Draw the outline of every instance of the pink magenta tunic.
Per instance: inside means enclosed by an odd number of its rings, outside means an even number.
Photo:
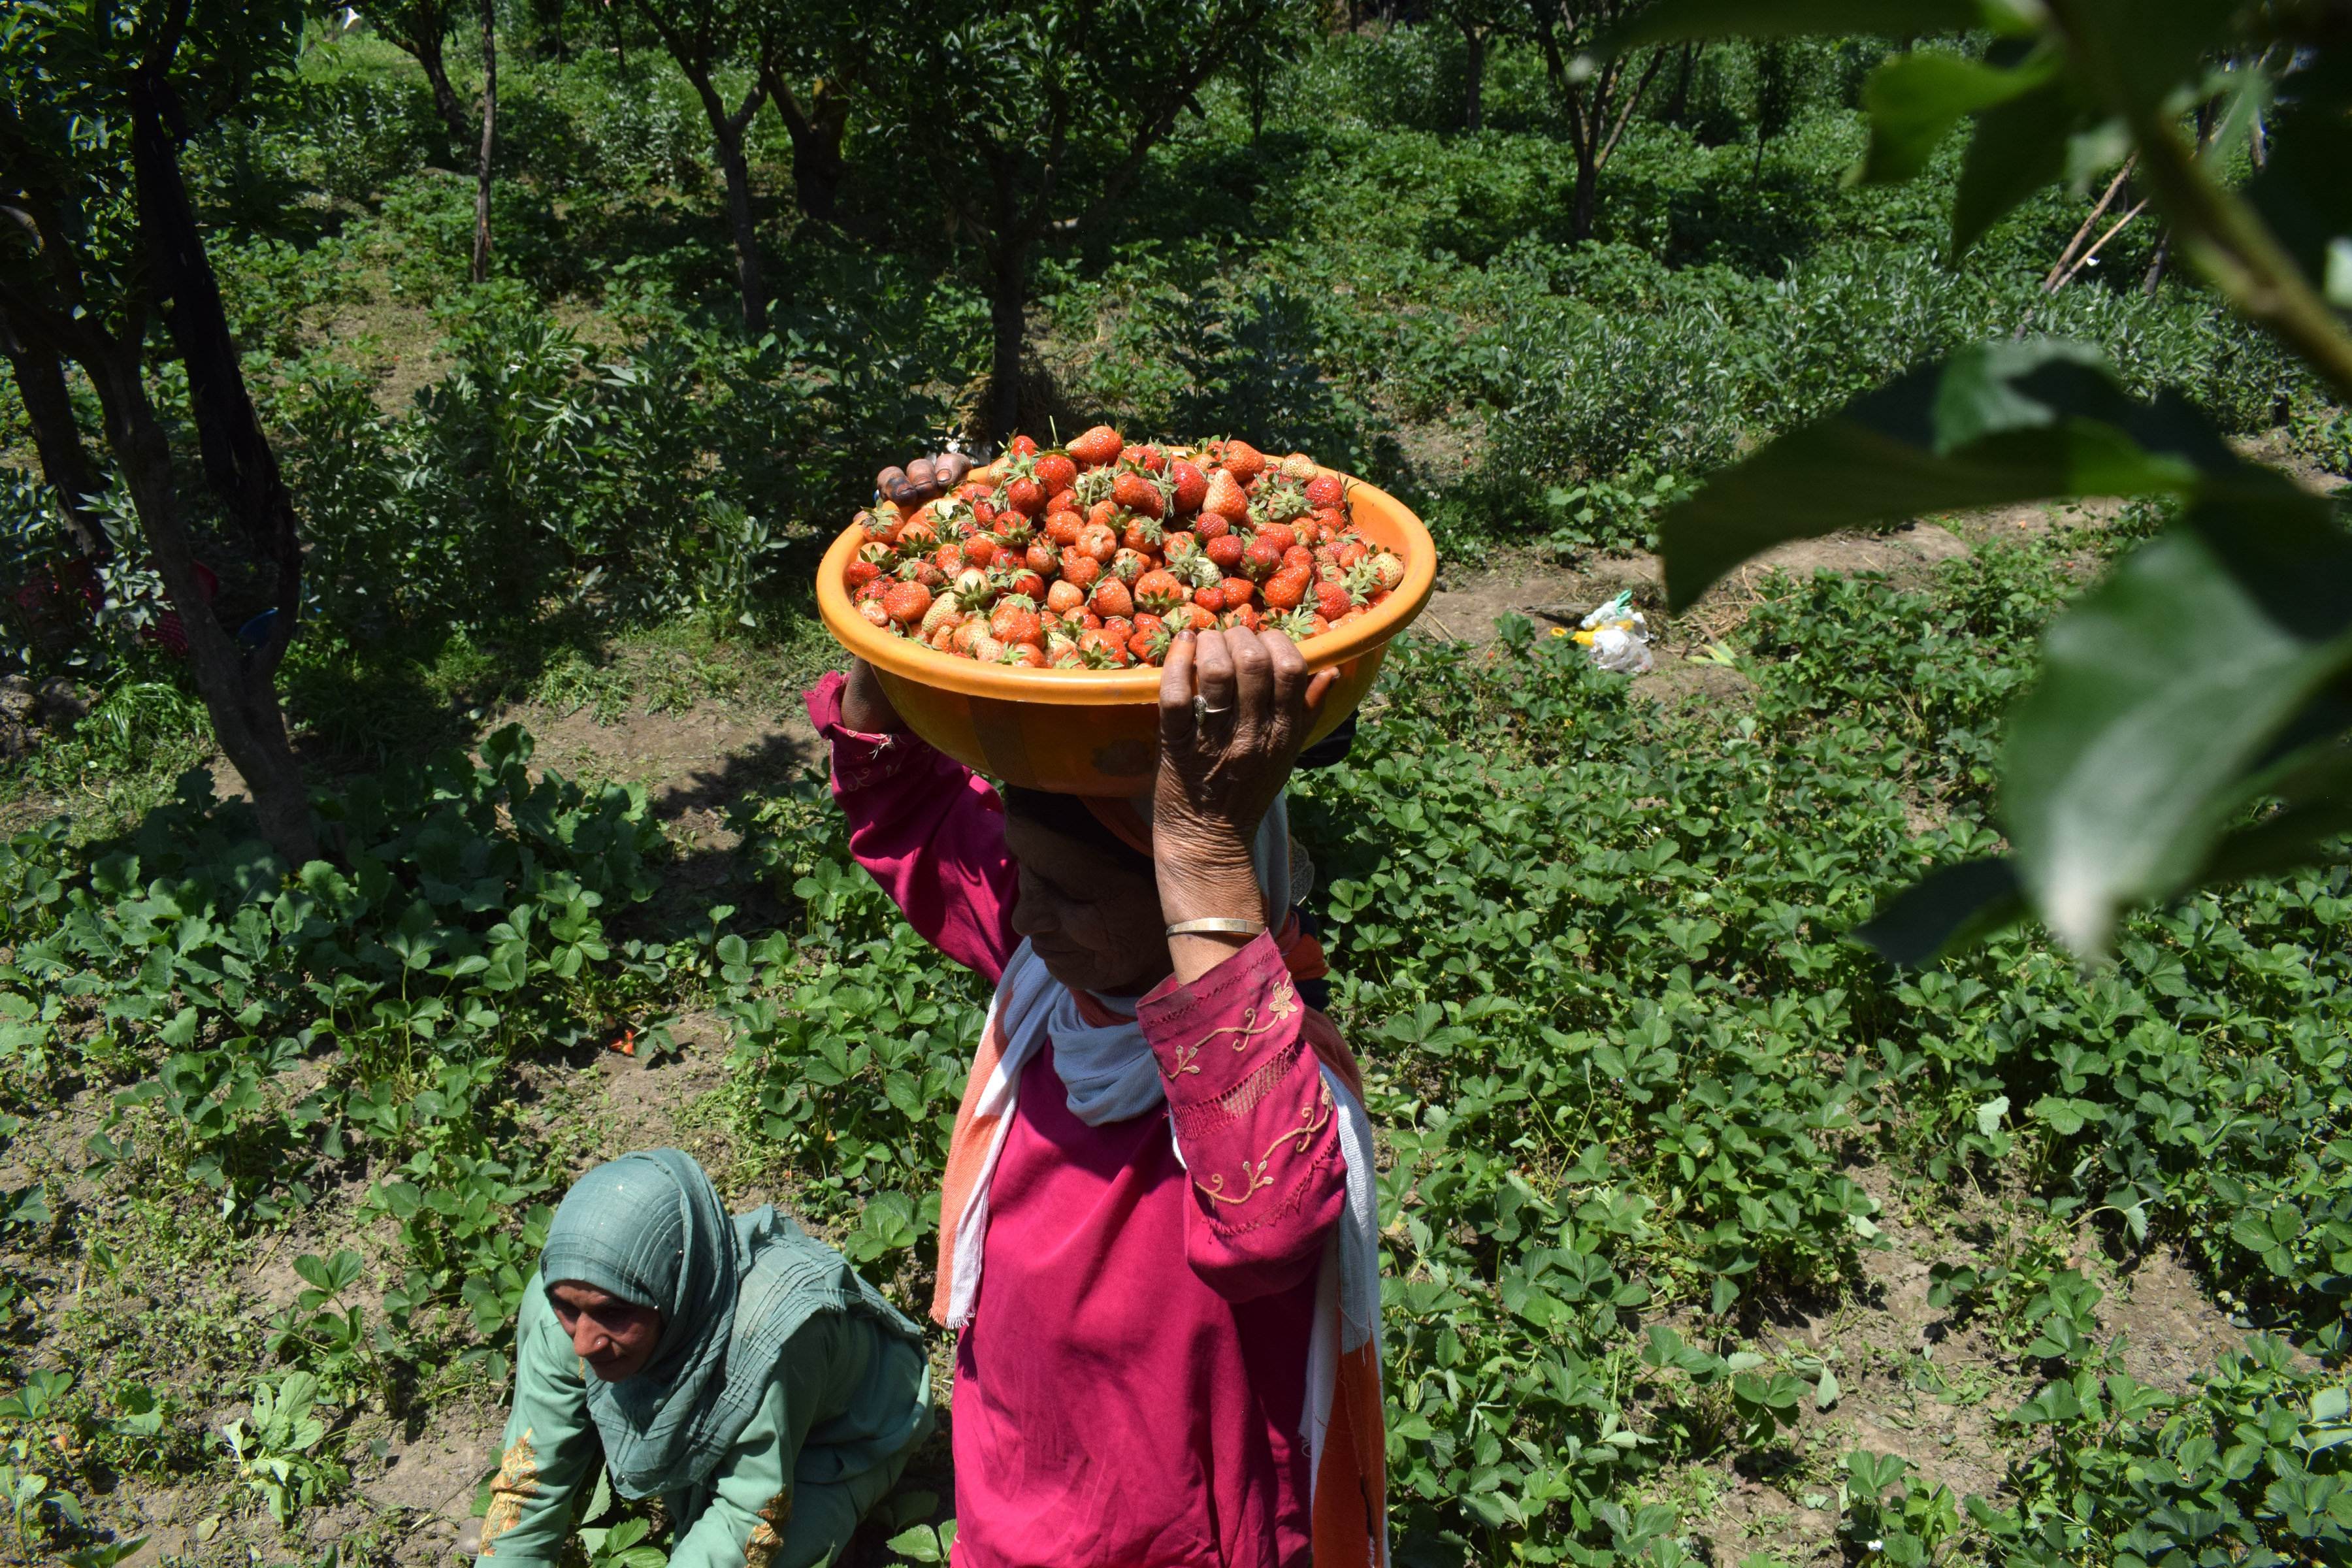
[[[1047,1046],[1026,1068],[992,1184],[977,1308],[960,1341],[951,1414],[958,1531],[952,1558],[962,1568],[1159,1568],[1183,1563],[1273,1568],[1308,1561],[1308,1455],[1300,1433],[1317,1268],[1344,1204],[1344,1163],[1317,1065],[1300,1033],[1301,1009],[1273,942],[1262,935],[1189,987],[1165,981],[1139,1005],[1192,1170],[1177,1158],[1169,1110],[1091,1128],[1070,1112]],[[852,850],[925,938],[993,982],[1019,941],[1011,925],[1018,874],[1002,837],[1002,806],[989,784],[912,735],[869,736],[843,728],[839,674],[806,694],[809,716],[832,746],[834,791],[850,823]]]

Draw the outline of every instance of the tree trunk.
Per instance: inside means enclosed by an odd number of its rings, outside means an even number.
[[[50,344],[26,340],[0,314],[0,351],[8,360],[33,431],[45,479],[58,493],[78,553],[93,563],[106,560],[111,553],[110,543],[95,517],[89,511],[84,498],[103,490],[103,485],[81,439],[64,376],[61,358]]]
[[[2154,297],[2158,291],[2167,267],[2171,233],[2170,228],[2168,225],[2161,232],[2151,261],[2144,275],[2141,290],[2144,297]]]
[[[391,40],[417,60],[429,83],[436,112],[451,134],[456,146],[462,149],[472,138],[474,131],[473,118],[461,104],[447,74],[440,31],[428,26],[420,26],[415,37],[394,36]]]
[[[743,323],[747,336],[756,341],[767,329],[767,313],[747,163],[742,147],[743,132],[751,113],[736,118],[714,111],[711,121],[726,185],[729,212],[736,253]],[[756,99],[747,109],[757,110]]]
[[[1001,445],[1014,434],[1018,416],[1020,364],[1025,334],[1025,244],[1011,243],[994,258],[992,300],[992,353],[989,440]]]
[[[271,675],[248,669],[206,602],[179,510],[168,441],[147,400],[136,352],[118,350],[86,361],[106,412],[107,434],[152,561],[184,628],[190,665],[219,745],[249,789],[263,834],[282,859],[296,868],[317,857],[307,791],[287,739],[283,717]]]
[[[1577,164],[1571,218],[1571,241],[1580,242],[1591,238],[1596,207],[1598,163],[1597,151],[1588,142],[1580,142],[1573,149]]]
[[[1686,42],[1682,47],[1675,88],[1669,103],[1666,118],[1670,123],[1686,129],[1688,97],[1692,79],[1696,44]]]
[[[773,68],[762,68],[762,83],[769,96],[775,101],[793,142],[795,201],[805,216],[820,221],[831,221],[835,211],[839,186],[846,170],[841,150],[848,111],[847,95],[824,78],[817,81],[807,110]]]
[[[301,597],[301,554],[292,504],[247,393],[215,279],[203,249],[167,125],[181,121],[162,70],[149,67],[131,81],[132,151],[139,228],[150,262],[150,280],[187,372],[190,404],[207,480],[256,543],[278,566],[278,604],[268,638],[244,659],[205,599],[177,504],[167,443],[142,382],[141,333],[125,345],[107,344],[84,358],[107,412],[108,437],[141,521],[142,532],[183,622],[194,671],[222,748],[249,787],[265,837],[289,865],[299,867],[316,856],[307,793],[289,743],[273,678],[293,633]]]
[[[482,101],[476,200],[476,227],[471,275],[473,283],[481,284],[488,280],[491,248],[490,219],[497,105],[495,15],[493,0],[479,0],[479,28],[483,74]]]
[[[1465,24],[1463,27],[1465,42],[1465,129],[1474,135],[1483,129],[1483,79],[1488,41],[1483,29]]]

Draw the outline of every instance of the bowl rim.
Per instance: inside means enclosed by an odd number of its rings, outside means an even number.
[[[971,697],[1103,706],[1157,702],[1162,670],[1150,666],[1114,671],[999,666],[945,653],[873,626],[856,612],[844,581],[846,567],[864,542],[864,527],[853,521],[828,548],[817,569],[816,594],[821,618],[831,634],[848,652],[886,674]],[[1310,670],[1341,665],[1391,639],[1420,614],[1433,591],[1437,569],[1433,542],[1416,514],[1390,494],[1341,471],[1318,466],[1318,473],[1333,474],[1385,502],[1406,536],[1405,576],[1386,600],[1354,623],[1297,644]]]

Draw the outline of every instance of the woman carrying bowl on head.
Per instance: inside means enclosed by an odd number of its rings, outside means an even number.
[[[862,1515],[888,1489],[933,1424],[922,1335],[831,1251],[771,1206],[730,1218],[700,1165],[676,1149],[628,1154],[587,1173],[564,1197],[523,1299],[516,1344],[516,1394],[478,1543],[478,1562],[493,1568],[561,1563],[601,1458],[614,1491],[632,1499],[659,1494],[676,1531],[671,1568],[801,1568],[835,1560]]]
[[[1321,956],[1294,915],[1294,862],[1282,793],[1328,682],[1281,634],[1209,631],[1176,642],[1160,686],[1160,763],[1153,789],[1129,802],[993,788],[909,732],[866,663],[807,693],[856,854],[929,941],[997,984],[947,1159],[934,1318],[959,1331],[952,1423],[958,1531],[952,1554],[961,1566],[1386,1564],[1377,1323],[1380,1284],[1370,1135],[1354,1059],[1318,1008]]]

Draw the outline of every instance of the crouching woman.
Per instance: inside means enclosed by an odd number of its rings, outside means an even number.
[[[799,1568],[833,1560],[864,1513],[888,1489],[932,1424],[928,1373],[919,1331],[831,1251],[770,1206],[730,1218],[705,1172],[680,1151],[631,1153],[589,1172],[565,1195],[525,1295],[517,1335],[515,1398],[481,1535],[478,1562],[497,1567],[560,1563],[602,1461],[616,1493],[632,1500],[659,1493],[676,1532],[672,1568]]]

